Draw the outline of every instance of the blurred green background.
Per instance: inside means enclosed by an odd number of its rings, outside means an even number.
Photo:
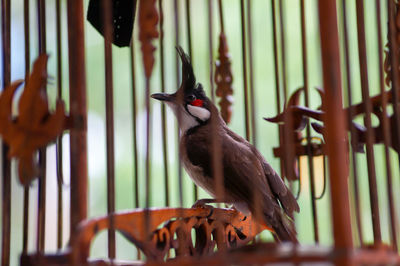
[[[106,169],[104,43],[99,33],[85,21],[86,66],[88,99],[89,199],[89,217],[106,215]],[[279,172],[280,168],[279,160],[273,157],[272,149],[279,144],[277,126],[261,119],[276,115],[276,102],[271,7],[271,1],[253,0],[251,12],[253,36],[255,107],[257,147],[274,168]],[[132,95],[130,49],[113,47],[113,56],[116,186],[116,210],[128,210],[134,208],[132,109]],[[235,0],[223,0],[225,28],[232,62],[234,96],[233,117],[230,128],[245,137],[243,93],[243,72],[241,38],[240,1]],[[287,87],[292,92],[303,85],[300,20],[300,1],[283,0],[286,45]],[[197,80],[203,84],[209,96],[210,74],[207,0],[191,0],[190,18],[192,23],[193,65]],[[309,68],[310,100],[311,108],[316,108],[322,103],[313,87],[322,87],[321,61],[317,6],[317,0],[306,0],[307,44]],[[161,125],[161,108],[159,103],[151,100],[152,125],[151,132],[151,189],[150,198],[151,206],[160,207],[165,206]],[[139,190],[140,208],[145,204],[145,174],[144,170],[145,142],[145,109],[144,80],[136,22],[134,35],[136,82],[138,106],[137,117]],[[11,48],[12,52],[12,80],[24,77],[24,55],[23,0],[12,0]],[[379,92],[378,57],[375,1],[364,1],[365,9],[370,94],[375,95]],[[174,17],[173,0],[164,0],[164,32],[166,92],[176,91]],[[46,228],[46,251],[56,251],[56,186],[55,149],[53,144],[48,150],[48,176]],[[300,242],[313,245],[313,239],[310,193],[306,158],[301,158],[301,192],[299,200],[301,211],[296,217],[296,224]],[[11,265],[16,265],[22,248],[22,232],[23,190],[14,174],[12,189],[12,222]],[[361,102],[361,95],[356,26],[355,1],[345,1],[348,12],[350,43],[350,58],[352,81],[352,93],[354,102]],[[46,1],[47,43],[49,57],[49,74],[53,77],[48,86],[49,100],[54,107],[56,91],[56,56],[55,1]],[[170,188],[170,206],[179,206],[176,122],[172,114],[167,111]],[[375,153],[382,233],[385,241],[389,241],[389,225],[387,203],[386,172],[382,145],[375,145]],[[370,213],[366,160],[365,154],[358,154],[361,204],[363,231],[366,242],[373,242]],[[332,244],[332,231],[330,215],[330,199],[328,186],[326,195],[317,203],[320,243],[326,245]],[[69,195],[68,191],[69,161],[69,136],[64,135],[64,172],[67,184],[64,189],[64,243],[68,243],[69,225]],[[62,1],[62,27],[63,89],[64,97],[68,102],[68,61],[66,13],[66,1]],[[31,190],[29,241],[29,251],[35,251],[36,239],[37,182],[33,182]],[[35,60],[38,51],[36,1],[30,0],[31,61]],[[117,257],[123,259],[136,258],[136,249],[118,234],[117,243]],[[180,45],[187,51],[187,26],[185,18],[185,1],[178,0],[180,13],[179,19]],[[92,257],[107,257],[107,241],[106,232],[102,232],[92,246]],[[211,1],[213,6],[213,59],[217,57],[219,27],[217,1]],[[183,179],[183,207],[190,207],[193,203],[193,184],[185,173]],[[395,202],[399,202],[399,171],[397,153],[391,152]],[[156,62],[151,82],[151,92],[161,92],[159,50],[155,50]],[[318,195],[323,190],[322,159],[315,160],[315,176]],[[382,0],[383,43],[386,43],[387,30],[386,7]],[[342,38],[343,32],[341,1],[338,1],[339,27]],[[352,179],[350,175],[350,192],[353,199]],[[263,238],[271,239],[270,233],[264,233]],[[200,190],[200,198],[208,196]],[[353,226],[354,237],[356,241],[356,230]],[[85,12],[89,4],[85,0]],[[158,39],[154,44],[159,47]]]

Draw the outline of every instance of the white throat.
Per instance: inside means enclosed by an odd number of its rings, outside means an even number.
[[[199,121],[195,118],[197,118],[202,121],[207,121],[210,117],[210,113],[207,109],[195,106],[189,105],[187,105],[187,110],[188,108],[189,113],[182,107],[169,102],[166,102],[168,106],[172,109],[175,115],[179,120],[180,118],[180,129],[182,134],[186,133],[186,131],[190,129],[199,125],[200,125]]]
[[[188,110],[190,113],[192,115],[203,121],[207,121],[210,117],[210,113],[207,109],[200,107],[197,106],[187,105]]]

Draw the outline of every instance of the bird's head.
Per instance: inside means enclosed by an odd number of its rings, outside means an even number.
[[[190,60],[189,56],[185,53],[181,47],[176,47],[182,63],[182,82],[178,90],[174,94],[162,93],[156,93],[151,95],[152,98],[165,102],[174,112],[176,116],[180,119],[180,129],[184,132],[191,128],[207,123],[211,116],[212,103],[206,96],[202,86],[200,83],[196,83],[196,80]]]

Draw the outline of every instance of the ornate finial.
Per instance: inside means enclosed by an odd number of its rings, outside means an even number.
[[[14,82],[4,90],[0,96],[0,134],[2,138],[9,146],[9,157],[16,157],[19,161],[19,176],[20,182],[24,185],[28,184],[40,174],[34,158],[34,153],[40,148],[44,147],[62,133],[65,127],[65,117],[64,104],[62,100],[57,100],[56,109],[54,113],[49,113],[47,97],[45,91],[45,85],[47,81],[47,65],[48,55],[42,54],[34,63],[33,70],[26,83],[25,88],[20,98],[18,106],[18,117],[13,119],[12,112],[12,103],[14,94],[17,89],[23,82],[21,80]]]
[[[230,123],[232,112],[231,106],[233,101],[232,93],[233,95],[232,80],[231,62],[226,39],[225,35],[222,31],[219,38],[219,50],[218,48],[219,55],[217,63],[216,61],[215,79],[216,85],[217,83],[216,95],[221,98],[219,104],[221,108],[220,112],[222,117],[226,123]]]
[[[159,17],[156,6],[156,0],[141,0],[139,7],[139,39],[141,42],[141,47],[145,72],[145,77],[150,78],[153,68],[155,59],[153,53],[155,51],[155,47],[152,43],[152,39],[158,38],[159,34],[157,28]]]

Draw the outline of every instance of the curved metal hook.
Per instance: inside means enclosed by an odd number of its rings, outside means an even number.
[[[324,195],[326,191],[326,166],[325,168],[326,162],[326,158],[323,154],[323,188],[321,194],[318,196],[312,195],[314,201],[315,200],[321,200]],[[323,144],[323,139],[319,137],[315,136],[310,138],[310,143],[314,141],[317,144]],[[307,142],[307,138],[305,137],[301,139],[301,143]],[[313,171],[314,171],[314,169],[310,169]],[[299,164],[299,168],[300,170],[300,166]],[[314,157],[313,155],[312,157]]]

